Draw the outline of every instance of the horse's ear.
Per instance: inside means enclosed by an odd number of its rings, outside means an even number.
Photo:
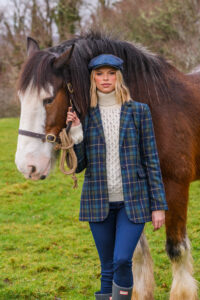
[[[55,59],[54,64],[55,69],[59,69],[62,68],[69,63],[70,60],[75,46],[75,44],[73,44],[73,45],[67,48],[67,50],[58,57]]]
[[[27,52],[28,56],[29,56],[35,52],[40,50],[38,43],[33,39],[31,37],[27,37]]]

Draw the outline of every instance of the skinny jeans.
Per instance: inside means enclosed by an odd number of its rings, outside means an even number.
[[[112,293],[112,280],[118,285],[122,287],[133,287],[132,260],[133,254],[143,230],[145,223],[135,223],[129,220],[125,208],[124,201],[117,201],[115,202],[109,202],[109,212],[108,217],[104,220],[100,222],[89,222],[90,228],[93,236],[100,260],[101,264],[101,294]]]

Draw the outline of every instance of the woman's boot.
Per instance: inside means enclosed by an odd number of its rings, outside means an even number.
[[[128,287],[130,288],[125,287],[122,287],[118,286],[113,280],[112,291],[112,300],[131,300],[133,287]]]
[[[100,294],[100,291],[96,292],[95,293],[95,299],[98,300],[112,300],[112,293],[104,294]]]

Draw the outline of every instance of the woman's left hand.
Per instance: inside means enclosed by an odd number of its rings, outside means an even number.
[[[158,230],[165,222],[165,211],[163,210],[158,210],[156,211],[152,211],[152,223],[154,227],[154,231]]]

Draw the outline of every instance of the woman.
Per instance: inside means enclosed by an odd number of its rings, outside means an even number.
[[[82,125],[75,112],[67,112],[67,122],[72,121],[70,133],[74,143],[74,149],[78,159],[77,174],[86,168],[84,182],[82,190],[79,221],[89,221],[89,223],[101,262],[101,290],[95,293],[96,299],[112,300],[131,299],[133,286],[132,259],[133,254],[146,222],[152,221],[155,230],[159,229],[165,222],[165,210],[168,210],[162,178],[150,110],[147,104],[137,102],[130,99],[129,91],[123,82],[122,69],[123,60],[113,55],[103,54],[92,59],[88,65],[91,72],[90,109]]]

